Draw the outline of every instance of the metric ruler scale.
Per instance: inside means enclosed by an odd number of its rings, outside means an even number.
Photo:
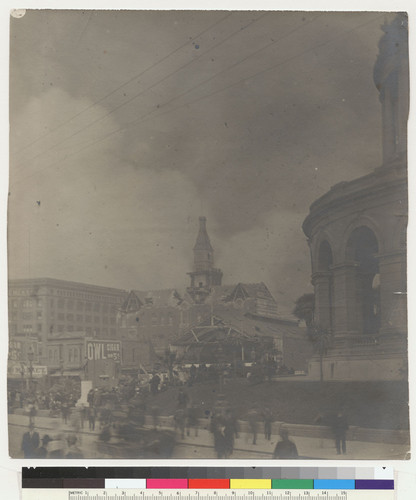
[[[50,489],[27,489],[22,491],[22,500],[159,500],[245,500],[249,499],[256,500],[394,500],[394,490],[347,490],[343,491],[329,490],[304,490],[295,491],[273,490],[230,490],[226,491],[208,490],[136,490],[130,489],[76,490]]]

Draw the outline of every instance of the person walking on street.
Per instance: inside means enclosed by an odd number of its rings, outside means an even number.
[[[336,449],[338,455],[341,454],[341,449],[343,454],[346,454],[346,433],[348,429],[348,425],[346,417],[342,410],[337,413],[334,419],[333,426],[333,431],[335,439]]]
[[[183,388],[182,387],[179,391],[177,401],[177,408],[185,410],[186,409],[188,404],[189,398],[188,394],[185,392]]]
[[[62,403],[61,410],[61,414],[64,424],[67,424],[69,415],[70,413],[70,409],[67,401],[65,401]]]
[[[270,441],[271,439],[272,425],[273,419],[274,421],[273,413],[270,408],[266,407],[263,412],[262,414],[264,423],[264,429],[265,439]]]
[[[40,441],[38,432],[35,431],[33,422],[30,422],[29,426],[29,430],[23,435],[21,448],[24,454],[24,458],[36,458],[36,450],[38,449]]]
[[[214,439],[214,448],[219,459],[226,458],[226,446],[225,433],[224,435],[225,429],[225,423],[223,415],[218,414],[214,411],[211,417],[210,429],[213,435]]]
[[[195,365],[193,363],[190,368],[190,373],[189,386],[191,386],[194,384],[196,377],[197,369]]]
[[[29,422],[33,424],[35,423],[36,409],[35,403],[34,401],[30,401],[28,405]]]
[[[273,455],[273,459],[298,459],[298,454],[297,447],[293,441],[289,440],[289,434],[287,428],[281,428],[279,434],[281,439],[276,445]]]
[[[255,407],[252,407],[248,413],[247,415],[250,432],[252,434],[253,438],[252,444],[254,445],[256,444],[257,434],[258,416],[259,418],[258,413]]]
[[[92,406],[94,401],[94,390],[95,389],[91,388],[88,393],[87,396],[87,402],[89,406]]]
[[[196,438],[198,435],[199,413],[199,409],[197,406],[193,405],[188,408],[186,412],[186,433],[189,437],[191,428],[195,429],[194,430],[195,436]]]
[[[158,374],[154,374],[152,377],[152,379],[150,381],[150,390],[152,395],[155,396],[157,395],[159,389],[159,385],[161,381],[161,380]]]
[[[223,433],[224,437],[224,458],[228,458],[233,454],[235,438],[238,437],[238,426],[236,418],[235,418],[231,409],[227,409],[225,416],[224,429]]]
[[[90,432],[91,430],[94,431],[95,429],[96,412],[96,408],[94,406],[90,406],[88,409],[88,414],[89,428]]]

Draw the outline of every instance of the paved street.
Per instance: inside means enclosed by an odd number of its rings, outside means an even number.
[[[300,436],[290,436],[296,444],[300,458],[327,459],[368,459],[405,460],[409,445],[353,441],[347,441],[347,455],[336,455],[333,439],[315,438]],[[173,458],[197,459],[202,458],[207,459],[216,458],[212,435],[207,429],[200,429],[196,438],[193,430],[182,440],[178,434],[177,439],[177,444],[174,451]],[[259,433],[256,445],[252,444],[251,436],[245,433],[241,433],[235,441],[234,453],[231,458],[236,459],[252,458],[257,459],[270,459],[276,444],[277,436],[272,436],[271,441],[266,441],[263,435]],[[27,431],[28,417],[21,415],[9,415],[10,455],[14,458],[22,458],[21,444],[23,433]],[[96,447],[99,431],[89,432],[86,424],[83,431],[78,434],[79,445],[83,452],[85,458],[110,458],[99,453]],[[37,429],[41,437],[45,434],[53,435],[59,432],[66,434],[74,432],[70,426],[62,423],[61,419],[46,417],[37,417],[35,423]]]

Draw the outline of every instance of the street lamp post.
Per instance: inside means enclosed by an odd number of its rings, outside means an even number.
[[[29,389],[31,393],[33,390],[33,368],[34,352],[32,347],[31,345],[28,352],[29,370]]]
[[[220,395],[223,395],[224,369],[224,363],[223,365],[224,358],[224,354],[223,349],[221,345],[219,345],[216,352],[217,356],[218,363],[219,385],[219,389]]]
[[[61,382],[63,385],[64,381],[64,376],[63,378],[64,370],[64,360],[61,358],[59,362],[60,366]]]
[[[25,375],[25,371],[23,362],[21,362],[21,368],[20,372],[21,376],[21,388],[22,394],[23,394],[25,387],[25,381],[24,379]]]

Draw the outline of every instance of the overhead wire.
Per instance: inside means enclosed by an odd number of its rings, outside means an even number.
[[[81,115],[85,113],[94,107],[103,102],[109,97],[128,85],[167,60],[179,51],[188,46],[189,46],[190,40],[194,40],[199,38],[219,24],[229,18],[233,13],[231,12],[226,15],[196,35],[188,37],[187,41],[166,55],[158,61],[152,64],[138,74],[136,74],[128,80],[118,86],[110,92],[81,110],[71,117],[58,125],[53,129],[40,136],[19,149],[21,151],[28,149],[28,148],[54,132]],[[92,12],[81,35],[82,37],[85,32],[87,27],[90,22],[92,14]]]
[[[268,72],[292,61],[308,53],[331,43],[345,36],[354,31],[380,19],[384,15],[380,15],[370,20],[353,27],[336,37],[309,48],[287,59],[247,77],[241,79],[227,86],[208,94],[161,113],[154,115],[155,111],[153,110],[149,113],[95,140],[87,144],[83,147],[62,158],[64,161],[101,142],[135,124],[144,122],[149,119],[158,118],[167,114],[175,111],[186,106],[189,106],[198,102],[206,99],[246,81],[250,80],[260,75]],[[51,167],[56,164],[55,160],[53,163],[44,167],[36,172],[37,173]],[[30,177],[30,175],[25,177]]]
[[[277,64],[264,69],[254,74],[247,77],[241,79],[227,86],[217,90],[211,93],[196,99],[187,103],[168,110],[162,113],[159,113],[156,117],[162,116],[165,114],[170,113],[185,106],[189,106],[195,103],[213,96],[221,92],[223,92],[241,83],[245,82],[279,67],[287,63],[312,51],[329,44],[338,39],[354,31],[385,16],[381,15],[371,20],[361,24],[349,30],[338,37],[334,39],[324,42],[291,57]],[[132,125],[134,122],[131,122]]]
[[[302,56],[311,51],[328,44],[348,34],[353,31],[379,19],[384,16],[378,16],[378,17],[354,27],[341,35],[340,36],[317,45],[291,57],[277,64],[260,71],[254,74],[239,80],[227,86],[217,90],[211,93],[180,105],[175,108],[172,108],[163,112],[159,112],[156,116],[150,116],[157,112],[154,110],[139,118],[113,131],[85,146],[81,148],[80,152],[89,147],[94,145],[131,126],[137,123],[141,123],[152,118],[158,118],[167,114],[173,112],[186,106],[189,106],[226,90],[274,69],[294,60],[295,59]],[[188,93],[194,89],[192,89],[185,93]],[[199,87],[202,84],[198,84]]]
[[[69,140],[95,124],[103,120],[117,110],[133,101],[133,100],[156,87],[163,82],[189,65],[193,64],[201,58],[205,56],[211,51],[223,44],[227,41],[267,15],[266,12],[232,33],[220,42],[211,47],[204,53],[183,65],[157,82],[114,108],[104,115],[87,124],[86,126],[79,129],[69,136],[54,144],[46,150],[39,153],[33,157],[18,164],[15,168],[19,168],[20,166],[36,159]],[[164,103],[163,106],[192,91],[223,73],[228,71],[253,56],[275,44],[311,22],[321,15],[318,15],[306,23],[303,23],[289,33],[282,37],[269,43],[235,63],[230,67],[223,70],[176,97],[172,98],[168,103]],[[149,114],[154,112],[154,109],[150,112],[137,120],[145,119]],[[124,130],[124,126],[114,131]],[[136,121],[129,123],[135,123]]]
[[[142,95],[156,87],[177,73],[201,58],[211,51],[224,43],[228,40],[265,16],[267,14],[263,14],[232,33],[220,42],[211,47],[205,52],[188,62],[173,71],[147,88],[134,95],[105,114],[97,118],[80,129],[79,129],[69,136],[64,138],[59,142],[55,143],[46,150],[39,153],[28,160],[22,162],[17,165],[17,168],[28,161],[32,161],[74,137],[95,124],[105,119],[119,109],[129,104]],[[213,25],[212,25],[210,29],[224,20],[230,16],[227,16]],[[195,38],[202,36],[202,33],[205,33],[210,30],[208,28],[196,37]],[[184,46],[190,45],[188,41]],[[117,91],[118,89],[109,94],[110,95]],[[166,60],[168,56],[163,59]],[[89,109],[93,107],[92,104]],[[178,49],[173,52],[177,52]],[[124,86],[123,84],[120,88]],[[156,65],[151,66],[155,67]]]

